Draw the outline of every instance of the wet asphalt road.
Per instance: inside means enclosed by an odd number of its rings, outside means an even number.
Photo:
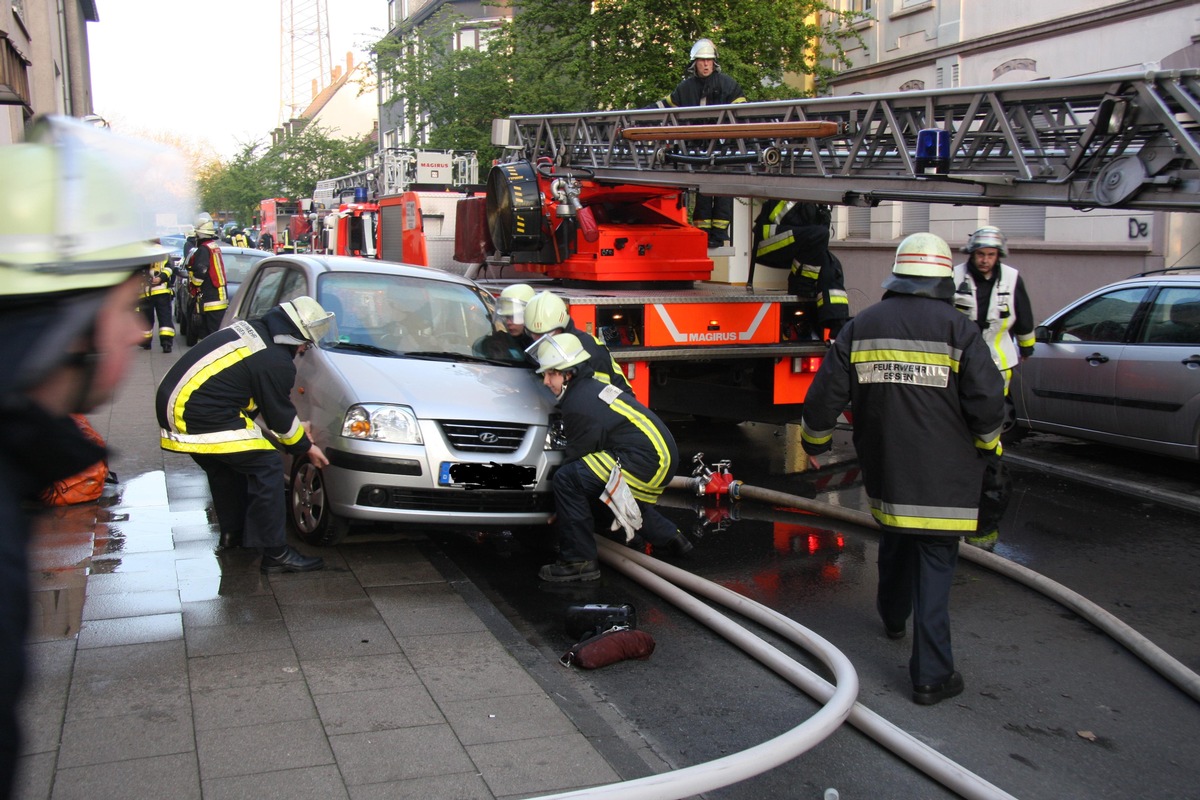
[[[860,675],[860,703],[1017,798],[1195,798],[1200,780],[1195,744],[1200,738],[1200,705],[1099,630],[1048,598],[966,561],[960,561],[951,603],[956,657],[968,687],[962,696],[929,708],[910,702],[906,667],[910,640],[888,641],[873,611],[876,541],[870,530],[745,503],[732,518],[676,492],[664,500],[667,511],[697,543],[684,567],[781,611],[831,641],[851,659]],[[1157,500],[1149,489],[1194,495],[1200,467],[1037,436],[1011,448],[1015,489],[997,552],[1066,585],[1120,618],[1193,670],[1200,670],[1199,515]],[[670,766],[687,766],[742,750],[796,726],[816,710],[816,703],[669,604],[610,569],[593,585],[559,587],[538,584],[535,568],[552,557],[540,536],[520,536],[510,540],[444,540],[443,549],[527,640],[552,660],[572,643],[562,627],[566,606],[588,602],[631,603],[658,646],[651,659],[578,674],[580,692],[606,704]],[[842,798],[935,798],[956,796],[847,725],[807,754],[756,778],[709,794],[713,798],[819,798],[826,787],[836,787]],[[674,425],[682,453],[732,459],[736,477],[752,484],[861,509],[863,501],[852,450],[845,446],[817,473],[783,476],[781,430],[752,426],[718,429]],[[1106,477],[1099,487],[1058,476],[1062,473]],[[779,647],[820,673],[815,660],[785,644]],[[1116,482],[1141,481],[1141,494],[1113,491]]]

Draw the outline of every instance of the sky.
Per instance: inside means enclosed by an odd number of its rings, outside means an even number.
[[[208,147],[221,158],[231,158],[245,143],[270,140],[270,132],[279,124],[280,96],[280,0],[96,0],[99,22],[88,23],[94,109],[117,132],[152,137],[162,132],[200,150]],[[387,0],[328,0],[331,63],[344,66],[347,51],[354,51],[356,64],[364,60],[368,45],[381,36],[387,20]]]

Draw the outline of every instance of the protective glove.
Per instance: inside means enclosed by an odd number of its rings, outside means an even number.
[[[615,517],[610,530],[616,531],[623,528],[625,532],[625,540],[627,544],[632,540],[637,530],[641,528],[643,523],[641,511],[624,478],[620,465],[616,464],[613,468],[602,492],[600,498],[610,509]]]

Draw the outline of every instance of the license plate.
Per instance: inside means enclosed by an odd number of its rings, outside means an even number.
[[[514,464],[441,462],[438,485],[474,489],[525,489],[530,487],[536,482],[536,471],[534,467]]]

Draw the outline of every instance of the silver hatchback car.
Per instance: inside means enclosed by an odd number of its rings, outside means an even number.
[[[401,523],[407,526],[482,530],[547,524],[554,505],[549,480],[562,458],[560,438],[552,431],[553,399],[496,315],[491,295],[466,278],[437,270],[348,257],[279,254],[255,264],[231,306],[224,322],[256,318],[278,303],[302,295],[312,296],[336,315],[336,331],[298,359],[293,401],[315,440],[332,464],[321,471],[305,458],[289,464],[288,517],[302,539],[326,546],[343,539],[353,522]]]
[[[1057,313],[1036,329],[1036,352],[1017,369],[1012,388],[1018,427],[1056,433],[1188,460],[1200,460],[1200,270],[1176,270],[1133,277],[1095,290]]]

